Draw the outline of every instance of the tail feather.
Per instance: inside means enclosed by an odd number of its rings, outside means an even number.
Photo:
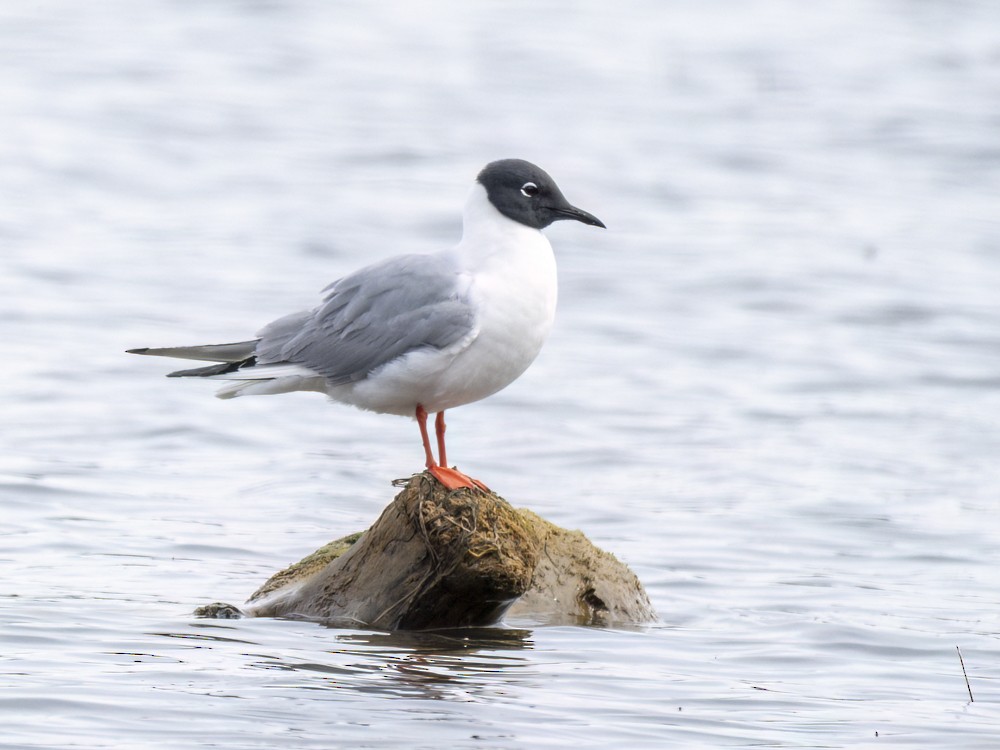
[[[205,367],[175,371],[167,374],[167,377],[208,377],[226,375],[234,372],[244,367],[248,368],[253,367],[256,363],[256,358],[252,356],[242,361],[234,362],[225,362]]]
[[[216,345],[207,345],[180,347],[152,348],[147,347],[127,350],[127,353],[156,356],[160,356],[211,362],[234,363],[242,363],[253,356],[259,339],[247,341]]]
[[[303,390],[325,392],[325,381],[322,375],[306,367],[289,362],[280,362],[260,364],[255,352],[260,339],[229,344],[181,347],[131,349],[128,353],[215,362],[207,366],[170,372],[167,377],[199,377],[238,381],[226,386],[217,393],[218,397],[226,399],[244,395],[264,395]]]
[[[270,395],[301,391],[310,391],[325,392],[325,383],[321,377],[315,377],[291,375],[272,379],[248,380],[242,380],[231,383],[216,392],[216,396],[221,399],[229,399],[242,396],[253,395]]]

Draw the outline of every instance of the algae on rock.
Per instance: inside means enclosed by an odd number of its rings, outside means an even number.
[[[270,578],[251,596],[242,611],[247,615],[308,618],[339,626],[380,628],[386,630],[444,628],[495,624],[508,613],[514,618],[599,624],[648,622],[656,616],[638,577],[612,555],[596,547],[579,531],[567,531],[524,509],[515,509],[495,493],[468,489],[448,491],[426,472],[413,476],[369,530],[337,539]],[[215,604],[200,609],[197,614],[208,617],[234,616],[233,607]]]

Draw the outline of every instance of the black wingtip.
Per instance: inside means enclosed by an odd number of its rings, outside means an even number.
[[[126,353],[137,354],[144,354],[149,351],[149,347],[144,347],[140,348],[126,350]]]
[[[227,362],[198,368],[175,371],[167,374],[167,377],[207,377],[228,374],[244,368],[253,367],[256,363],[256,357],[252,356],[240,362]]]

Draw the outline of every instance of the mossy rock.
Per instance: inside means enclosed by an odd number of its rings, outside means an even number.
[[[341,626],[405,629],[444,628],[494,624],[505,616],[547,623],[617,624],[644,623],[656,618],[647,595],[635,574],[614,556],[596,547],[581,532],[562,529],[527,509],[516,509],[496,494],[476,489],[448,491],[426,472],[413,476],[369,530],[336,539],[268,579],[249,599],[242,611],[247,615],[306,618]],[[217,604],[199,609],[199,616],[232,617],[231,606]]]

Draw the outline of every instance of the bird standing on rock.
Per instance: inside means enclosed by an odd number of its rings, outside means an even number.
[[[304,391],[324,392],[333,400],[375,412],[415,417],[420,428],[428,471],[449,489],[486,486],[447,465],[444,411],[494,395],[519,377],[535,359],[551,327],[557,300],[556,265],[551,245],[540,230],[559,220],[569,219],[604,228],[602,221],[569,203],[547,172],[522,159],[492,161],[480,172],[464,206],[462,239],[456,247],[430,254],[401,255],[367,266],[327,286],[320,306],[283,317],[265,326],[254,339],[230,344],[128,350],[132,353],[215,362],[220,364],[169,373],[170,377],[198,377],[234,381],[216,393],[220,398]],[[438,459],[434,458],[427,427],[429,413],[434,413]]]

